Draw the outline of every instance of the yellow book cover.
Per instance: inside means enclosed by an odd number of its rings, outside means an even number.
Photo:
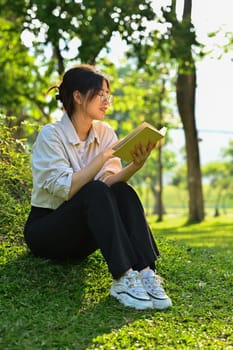
[[[136,145],[139,143],[146,146],[148,143],[150,141],[158,145],[155,146],[158,147],[163,143],[164,139],[167,129],[168,128],[164,127],[159,130],[154,127],[150,124],[146,122],[144,122],[139,126],[127,136],[123,139],[118,142],[113,148],[115,156],[119,157],[127,162],[131,162],[132,161],[132,157],[131,153]],[[162,141],[160,142],[158,144],[158,141]]]

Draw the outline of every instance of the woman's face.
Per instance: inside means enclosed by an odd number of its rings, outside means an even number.
[[[98,93],[91,101],[87,102],[86,108],[86,112],[87,116],[93,120],[101,120],[103,119],[108,108],[111,103],[111,98],[112,100],[110,93],[107,83],[104,79],[103,81],[102,88]]]

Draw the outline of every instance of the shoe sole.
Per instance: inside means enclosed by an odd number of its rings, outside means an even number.
[[[172,306],[172,301],[170,299],[158,300],[151,298],[151,299],[153,303],[153,308],[156,309],[161,310],[166,309]]]
[[[137,299],[134,299],[128,295],[124,293],[118,294],[118,293],[111,290],[110,291],[110,295],[114,297],[125,306],[132,307],[138,310],[151,309],[153,308],[153,303],[151,300],[145,301],[140,301],[140,302],[144,304],[139,304],[139,302]]]

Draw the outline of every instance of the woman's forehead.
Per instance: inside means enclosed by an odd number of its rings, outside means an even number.
[[[107,91],[109,91],[109,85],[105,79],[103,79],[102,86],[102,90]]]

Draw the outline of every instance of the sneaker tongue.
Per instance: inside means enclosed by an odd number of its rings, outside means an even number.
[[[130,277],[134,277],[138,276],[138,272],[136,271],[132,271],[130,272],[125,276]]]
[[[154,271],[150,269],[151,270],[148,270],[142,273],[142,276],[145,278],[152,277],[156,276],[155,275]]]

